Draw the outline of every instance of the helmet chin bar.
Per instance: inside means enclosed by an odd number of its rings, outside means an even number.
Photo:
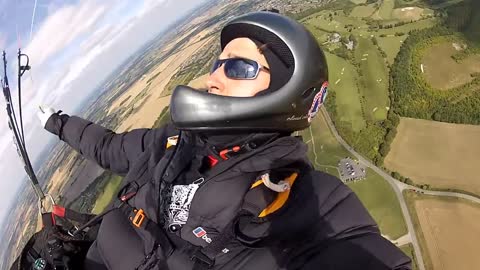
[[[274,107],[283,107],[278,104],[279,99],[272,98],[271,96],[245,97],[235,97],[212,94],[205,92],[199,91],[187,86],[179,85],[174,89],[171,101],[170,112],[173,124],[178,128],[184,130],[214,131],[217,130],[240,130],[271,131],[288,130],[283,128],[279,128],[278,122],[282,122],[287,117],[268,109]],[[278,124],[272,125],[274,123]]]

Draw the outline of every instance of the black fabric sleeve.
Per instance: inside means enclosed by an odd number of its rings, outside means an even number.
[[[151,144],[154,140],[166,141],[166,137],[162,140],[165,135],[165,128],[155,129],[138,129],[123,133],[118,134],[101,126],[79,117],[56,113],[47,120],[45,128],[52,133],[58,135],[60,139],[64,141],[86,158],[95,162],[100,166],[117,174],[124,175],[128,172],[131,162]]]
[[[329,269],[342,270],[358,270],[362,269],[377,270],[412,270],[411,259],[390,242],[378,234],[368,234],[358,237],[336,241],[318,250],[318,252],[314,252],[304,265],[299,269],[320,269],[325,270]]]
[[[378,226],[356,195],[349,187],[333,176],[322,172],[314,171],[307,175],[298,189],[297,200],[301,200],[303,208],[308,209],[308,216],[294,218],[306,223],[307,227],[297,233],[298,236],[303,233],[306,240],[299,244],[292,255],[291,269],[328,269],[343,270],[366,269],[391,269],[402,270],[411,269],[411,259],[389,241],[381,236]]]

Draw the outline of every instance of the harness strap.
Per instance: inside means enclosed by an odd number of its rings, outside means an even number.
[[[53,208],[52,214],[56,216],[70,220],[76,221],[82,223],[82,224],[87,222],[96,216],[95,215],[82,213],[81,213],[68,208],[64,208],[64,207],[58,205],[54,205]]]
[[[150,219],[146,216],[142,209],[137,209],[131,206],[127,203],[123,203],[119,208],[122,213],[127,217],[128,217],[135,229],[139,229],[144,230],[151,234],[155,240],[157,244],[161,245],[163,252],[166,257],[170,256],[174,250],[174,246],[169,238],[164,231],[161,226]]]
[[[227,246],[234,241],[239,242],[248,247],[257,247],[272,243],[272,239],[260,237],[249,237],[241,232],[239,223],[249,223],[253,220],[259,220],[268,216],[281,208],[286,202],[289,196],[290,189],[284,191],[279,193],[275,192],[261,182],[252,184],[250,191],[246,195],[240,211],[237,215],[225,228],[219,235],[213,238],[211,243],[205,247],[197,247],[190,259],[196,261],[192,270],[206,270],[212,268],[215,264],[215,258],[219,253],[229,253]],[[290,176],[285,179],[291,187],[297,178],[298,172],[290,173]]]
[[[230,251],[226,247],[227,245],[236,239],[234,231],[234,225],[237,219],[236,217],[232,222],[228,224],[221,234],[215,237],[209,245],[203,248],[201,247],[197,247],[191,257],[191,259],[195,262],[193,270],[202,270],[209,269],[213,267],[215,263],[215,256],[222,252],[227,253]]]

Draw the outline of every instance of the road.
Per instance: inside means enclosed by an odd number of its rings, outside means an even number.
[[[337,140],[343,146],[362,163],[369,167],[384,178],[392,187],[396,195],[401,207],[401,209],[407,225],[408,231],[410,234],[419,270],[425,270],[423,258],[420,249],[411,217],[409,212],[404,198],[402,194],[402,191],[396,183],[397,181],[392,177],[381,169],[376,166],[358,153],[344,141],[338,133],[325,109],[322,105],[321,111],[330,129]]]
[[[395,179],[396,180],[396,184],[399,188],[401,191],[406,190],[412,190],[418,192],[420,192],[427,195],[442,196],[461,198],[467,200],[480,204],[480,198],[479,198],[466,194],[454,192],[436,191],[422,189],[417,187],[406,184]]]

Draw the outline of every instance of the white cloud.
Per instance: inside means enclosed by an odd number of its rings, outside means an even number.
[[[23,51],[28,54],[35,65],[40,66],[51,57],[65,49],[71,44],[71,42],[92,30],[91,28],[99,21],[107,10],[106,6],[102,5],[95,1],[83,1],[77,5],[71,5],[63,7],[57,10],[40,25],[32,40]]]
[[[167,0],[144,0],[143,5],[141,10],[138,14],[138,18],[142,16],[149,11],[150,11],[158,7],[160,5],[165,3],[163,2],[170,2]]]
[[[62,1],[56,1],[54,6],[50,7],[51,14],[36,27],[32,41],[23,51],[31,57],[32,70],[22,79],[23,89],[22,93],[27,142],[31,160],[35,160],[47,141],[56,137],[43,130],[35,116],[39,104],[46,104],[69,113],[73,112],[79,100],[89,96],[100,81],[107,76],[130,55],[155,36],[167,25],[190,8],[198,4],[198,0],[184,0],[177,2],[162,0],[146,0],[142,3],[124,0],[87,0],[74,5],[59,6]],[[4,102],[0,100],[0,171],[3,175],[0,179],[0,190],[8,190],[13,183],[18,183],[25,175],[12,142],[12,136],[6,124],[6,117]],[[11,69],[17,65],[12,56]],[[7,200],[0,195],[0,204]],[[11,77],[10,84],[14,83],[15,78]],[[0,210],[0,220],[4,214]],[[15,90],[13,94],[16,103]],[[13,46],[11,52],[16,51]],[[8,181],[2,179],[13,179]]]

